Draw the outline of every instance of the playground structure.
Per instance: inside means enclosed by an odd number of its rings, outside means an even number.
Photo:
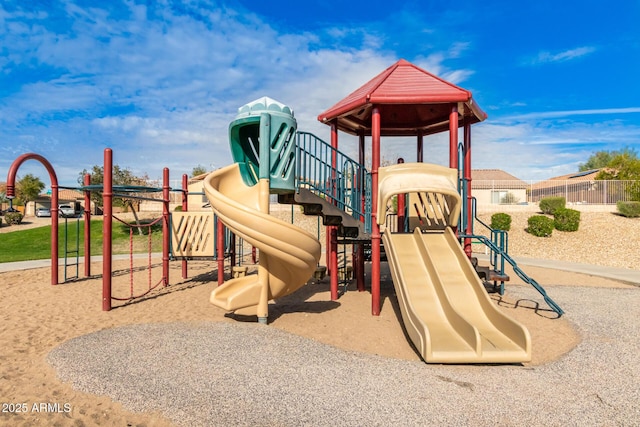
[[[313,236],[268,216],[268,194],[276,193],[280,203],[299,204],[306,215],[320,215],[326,228],[327,263],[332,299],[338,299],[337,244],[353,244],[353,262],[358,290],[364,290],[364,252],[367,245],[371,246],[371,273],[372,315],[380,313],[380,250],[383,239],[407,332],[425,361],[441,363],[506,363],[527,361],[531,358],[530,337],[526,328],[498,311],[487,295],[473,262],[471,248],[474,214],[470,186],[471,142],[470,125],[486,118],[469,93],[401,60],[317,118],[331,126],[331,145],[308,133],[295,131],[295,120],[289,107],[266,97],[241,107],[229,130],[230,147],[235,163],[209,175],[205,182],[205,191],[213,209],[227,227],[259,247],[261,253],[275,252],[260,266],[257,277],[234,279],[212,291],[211,303],[231,312],[256,315],[261,322],[267,322],[268,300],[292,292],[309,279],[318,256]],[[405,136],[414,134],[418,137],[418,161],[380,169],[380,136]],[[423,136],[449,129],[450,163],[448,168],[423,163]],[[492,251],[492,268],[482,270],[487,280],[500,280],[503,293],[504,261],[513,262],[500,246],[502,235],[485,242]],[[359,135],[359,161],[352,160],[338,150],[338,130]],[[364,148],[366,135],[372,139],[372,171],[364,169]],[[388,200],[393,196],[398,197],[398,214],[387,215]],[[458,145],[459,117],[464,129],[464,144]],[[546,300],[552,301],[538,285]]]
[[[504,293],[505,263],[511,264],[518,275],[540,292],[549,306],[561,316],[562,310],[533,279],[527,276],[506,252],[506,233],[492,230],[490,239],[474,234],[475,209],[471,189],[471,125],[487,118],[469,92],[436,77],[402,59],[317,117],[332,128],[330,144],[311,134],[297,131],[292,109],[266,96],[242,107],[228,130],[233,163],[206,176],[203,187],[214,214],[190,213],[178,221],[170,219],[168,208],[168,168],[163,175],[163,240],[161,284],[167,285],[170,246],[182,261],[185,278],[187,258],[214,253],[218,263],[218,287],[211,294],[210,302],[232,313],[257,316],[259,322],[268,322],[268,302],[295,291],[310,278],[319,265],[321,245],[314,235],[269,215],[269,194],[277,194],[279,203],[300,205],[304,214],[319,216],[326,227],[326,264],[332,300],[339,298],[338,244],[352,245],[354,279],[359,291],[366,290],[364,269],[366,249],[370,248],[371,269],[370,282],[372,316],[380,313],[380,276],[381,246],[383,242],[407,333],[425,361],[440,363],[511,363],[528,361],[532,355],[528,330],[496,309],[488,297],[482,280],[500,282],[499,292]],[[224,282],[224,260],[234,234],[259,249],[258,273]],[[413,136],[417,138],[416,162],[380,168],[380,149],[382,137]],[[424,163],[424,136],[449,131],[449,167]],[[107,242],[103,248],[103,310],[110,309],[111,250]],[[358,160],[351,159],[338,149],[338,131],[358,136]],[[490,267],[479,267],[471,253],[471,240],[483,242],[490,250]],[[115,192],[107,183],[108,158],[105,150],[105,186],[101,189],[105,202],[104,235],[111,231],[111,214],[106,208]],[[371,138],[371,171],[364,167],[366,137]],[[397,197],[397,212],[387,212],[390,198]],[[186,179],[183,175],[183,206],[186,210]],[[458,144],[458,128],[464,129],[463,144]]]
[[[82,191],[84,195],[83,261],[85,278],[91,277],[91,193],[95,192],[101,194],[104,210],[102,226],[102,236],[112,236],[114,220],[129,230],[128,271],[115,273],[113,265],[112,239],[103,238],[102,253],[102,310],[107,311],[111,310],[113,301],[131,301],[149,294],[154,289],[167,286],[169,282],[169,263],[171,256],[171,245],[170,236],[171,216],[169,212],[169,192],[174,191],[182,192],[182,213],[187,214],[188,204],[187,176],[183,175],[183,188],[178,190],[172,190],[169,186],[169,169],[163,168],[163,183],[161,188],[132,185],[113,185],[113,151],[108,147],[104,152],[104,179],[102,184],[91,184],[91,175],[85,174],[82,187],[64,187],[59,185],[55,171],[48,160],[39,154],[29,153],[19,156],[11,165],[8,175],[7,195],[10,201],[10,208],[15,197],[15,183],[18,169],[25,161],[36,160],[46,168],[50,176],[52,189],[51,202],[51,285],[57,285],[75,279],[79,279],[80,238],[79,219],[76,223],[76,247],[68,248],[68,220],[66,217],[61,231],[58,218],[58,191],[62,188]],[[116,216],[113,211],[113,200],[116,197],[131,199],[145,200],[162,204],[162,215],[151,222],[143,223],[129,223]],[[183,253],[179,246],[180,240],[174,236],[176,258],[181,258],[183,279],[187,277],[187,260],[192,254],[192,247],[199,248],[201,235],[195,236],[193,224],[187,224],[184,230],[179,230],[182,234],[181,239],[190,238],[188,253]],[[153,257],[151,245],[152,227],[159,225],[162,227],[161,275],[152,282]],[[133,240],[134,230],[144,230],[147,237],[147,249],[142,266],[133,264],[140,264],[133,252]],[[115,295],[112,288],[112,280],[115,275],[128,277],[127,294]],[[64,279],[60,280],[59,263],[63,260]],[[75,267],[76,271],[74,276],[67,276],[67,267]],[[223,262],[228,246],[227,240],[223,237]],[[190,219],[202,217],[202,212],[185,215]],[[217,250],[215,245],[205,252],[213,257]],[[63,234],[62,255],[59,250],[60,230]],[[177,220],[182,226],[183,215],[177,214]],[[69,255],[76,257],[75,262],[68,262]],[[160,198],[152,197],[153,193],[160,193]],[[195,255],[203,253],[196,250]],[[217,229],[213,234],[215,240]],[[211,222],[217,221],[211,217]]]

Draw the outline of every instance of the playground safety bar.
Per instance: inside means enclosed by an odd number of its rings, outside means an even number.
[[[517,265],[516,261],[505,252],[504,252],[485,236],[479,235],[466,235],[462,234],[458,237],[477,239],[490,248],[492,251],[499,252],[502,258],[508,262],[512,267],[515,273],[524,281],[535,288],[543,297],[548,306],[560,316],[564,315],[564,312],[557,303],[550,298],[542,286],[537,283],[534,279],[530,277]]]
[[[488,225],[477,216],[477,201],[475,197],[472,197],[472,218],[488,230],[490,234],[490,241],[498,248],[497,252],[490,248],[490,263],[493,268],[502,274],[504,274],[505,261],[502,254],[508,254],[508,235],[507,231],[494,229]],[[473,224],[472,225],[471,230],[473,235],[475,234]],[[460,228],[461,230],[465,230],[467,228]],[[462,225],[465,225],[463,221]]]
[[[371,232],[371,176],[364,166],[321,139],[310,133],[304,132],[297,132],[296,151],[296,189],[304,187],[329,201],[355,218],[365,223],[365,231]]]

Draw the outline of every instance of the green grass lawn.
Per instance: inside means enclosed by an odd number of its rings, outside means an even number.
[[[0,234],[0,263],[51,258],[51,225],[31,229],[21,230],[19,225],[13,225],[16,231]],[[68,251],[75,251],[78,247],[81,257],[84,253],[84,221],[80,220],[78,228],[76,220],[69,220],[66,237]],[[114,220],[113,225],[112,242],[113,254],[129,253],[130,239],[128,227]],[[91,255],[102,255],[103,236],[102,232],[103,220],[92,220],[91,225]],[[151,243],[151,252],[160,252],[162,248],[162,240],[161,223],[152,226]],[[148,235],[140,236],[134,228],[133,242],[134,252],[143,253],[148,251]],[[62,221],[59,225],[59,257],[64,257],[65,251],[65,225]],[[79,245],[77,245],[78,231],[79,229]]]

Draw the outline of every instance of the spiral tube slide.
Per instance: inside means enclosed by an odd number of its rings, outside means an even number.
[[[204,191],[218,217],[232,232],[241,237],[260,251],[260,268],[265,274],[252,275],[227,281],[212,292],[210,299],[211,303],[227,311],[242,315],[265,315],[258,310],[261,302],[265,305],[267,300],[277,299],[293,292],[301,287],[312,275],[320,258],[321,248],[319,241],[311,234],[300,228],[271,216],[260,209],[261,185],[248,186],[243,181],[239,163],[235,163],[210,174],[205,178]]]

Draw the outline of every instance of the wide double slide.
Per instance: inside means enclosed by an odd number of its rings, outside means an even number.
[[[422,358],[429,363],[518,363],[531,361],[531,341],[529,333],[525,327],[501,312],[489,297],[480,279],[453,232],[451,225],[456,224],[460,209],[460,199],[455,185],[457,177],[455,170],[435,165],[419,164],[405,164],[380,169],[378,223],[383,224],[385,203],[395,194],[412,192],[430,195],[421,199],[440,201],[434,206],[423,206],[423,217],[435,216],[445,220],[448,226],[431,228],[418,226],[410,233],[395,233],[385,230],[382,237],[406,331]]]
[[[290,294],[304,285],[314,272],[320,257],[321,247],[316,237],[302,229],[271,216],[261,208],[260,202],[264,197],[258,184],[250,186],[243,181],[239,163],[235,163],[210,174],[205,178],[204,191],[219,219],[234,233],[259,250],[260,264],[267,272],[267,283],[261,282],[259,275],[251,275],[227,281],[212,292],[210,299],[211,303],[227,311],[242,315],[256,315],[264,285],[268,286],[268,300],[275,299]]]

